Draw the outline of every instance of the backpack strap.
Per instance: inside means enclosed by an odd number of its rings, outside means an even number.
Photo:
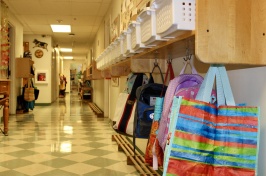
[[[170,75],[169,80],[171,80],[175,78],[173,69],[171,60],[167,61],[168,66],[167,69],[164,81],[164,85],[165,85],[168,77],[169,74],[169,77]]]
[[[168,63],[168,65],[165,77],[163,84],[163,86],[160,97],[162,97],[163,96],[164,88],[165,87],[168,76],[169,74],[170,78],[169,81],[170,79],[170,81],[174,79],[175,76],[174,75],[173,67],[172,66],[172,62],[170,60],[166,63]]]
[[[154,83],[154,80],[152,75],[155,69],[158,68],[159,70],[162,81],[162,83],[164,83],[164,79],[161,69],[156,61],[154,64],[154,66],[151,73],[150,72],[150,76],[148,84],[150,83]]]
[[[127,126],[130,119],[131,114],[133,109],[136,98],[136,91],[138,87],[142,85],[143,81],[143,73],[137,73],[137,76],[132,88],[131,93],[130,93],[126,102],[122,116],[120,121],[118,125],[118,130],[122,132],[126,133]]]

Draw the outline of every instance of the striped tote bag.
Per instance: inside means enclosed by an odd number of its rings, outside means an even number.
[[[169,144],[166,149],[163,175],[172,176],[176,175],[181,176],[237,176],[252,176],[256,174],[259,140],[259,117],[260,111],[258,107],[244,106],[235,105],[234,100],[225,68],[219,65],[210,67],[201,86],[197,96],[195,100],[179,97],[175,97],[174,102],[176,106],[174,112],[175,117],[171,122],[169,129],[171,136],[169,140]],[[214,82],[216,76],[217,102],[217,106],[207,102]]]

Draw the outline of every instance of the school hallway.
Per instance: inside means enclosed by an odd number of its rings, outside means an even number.
[[[80,100],[78,94],[67,94],[65,98],[59,98],[50,106],[35,106],[34,110],[24,114],[11,115],[9,121],[9,129],[8,136],[2,135],[0,145],[0,176],[75,176],[79,175],[88,176],[130,176],[139,175],[135,168],[126,164],[126,155],[122,152],[118,151],[117,143],[111,140],[112,135],[117,133],[111,127],[111,121],[107,118],[97,118],[89,107],[88,103]]]

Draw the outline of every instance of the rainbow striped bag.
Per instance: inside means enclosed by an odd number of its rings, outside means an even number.
[[[257,164],[259,141],[259,117],[260,111],[258,107],[244,106],[237,106],[234,101],[227,74],[224,66],[216,65],[211,65],[202,84],[195,100],[179,97],[175,97],[174,103],[176,107],[173,112],[175,116],[170,123],[169,131],[171,134],[169,141],[169,145],[166,146],[164,168],[163,175],[168,176],[173,176],[175,175],[182,176],[250,176],[257,175]],[[215,78],[216,76],[217,106],[208,102]]]

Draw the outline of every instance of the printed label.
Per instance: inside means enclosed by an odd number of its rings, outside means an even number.
[[[150,97],[150,106],[155,106],[156,98],[157,97]]]

